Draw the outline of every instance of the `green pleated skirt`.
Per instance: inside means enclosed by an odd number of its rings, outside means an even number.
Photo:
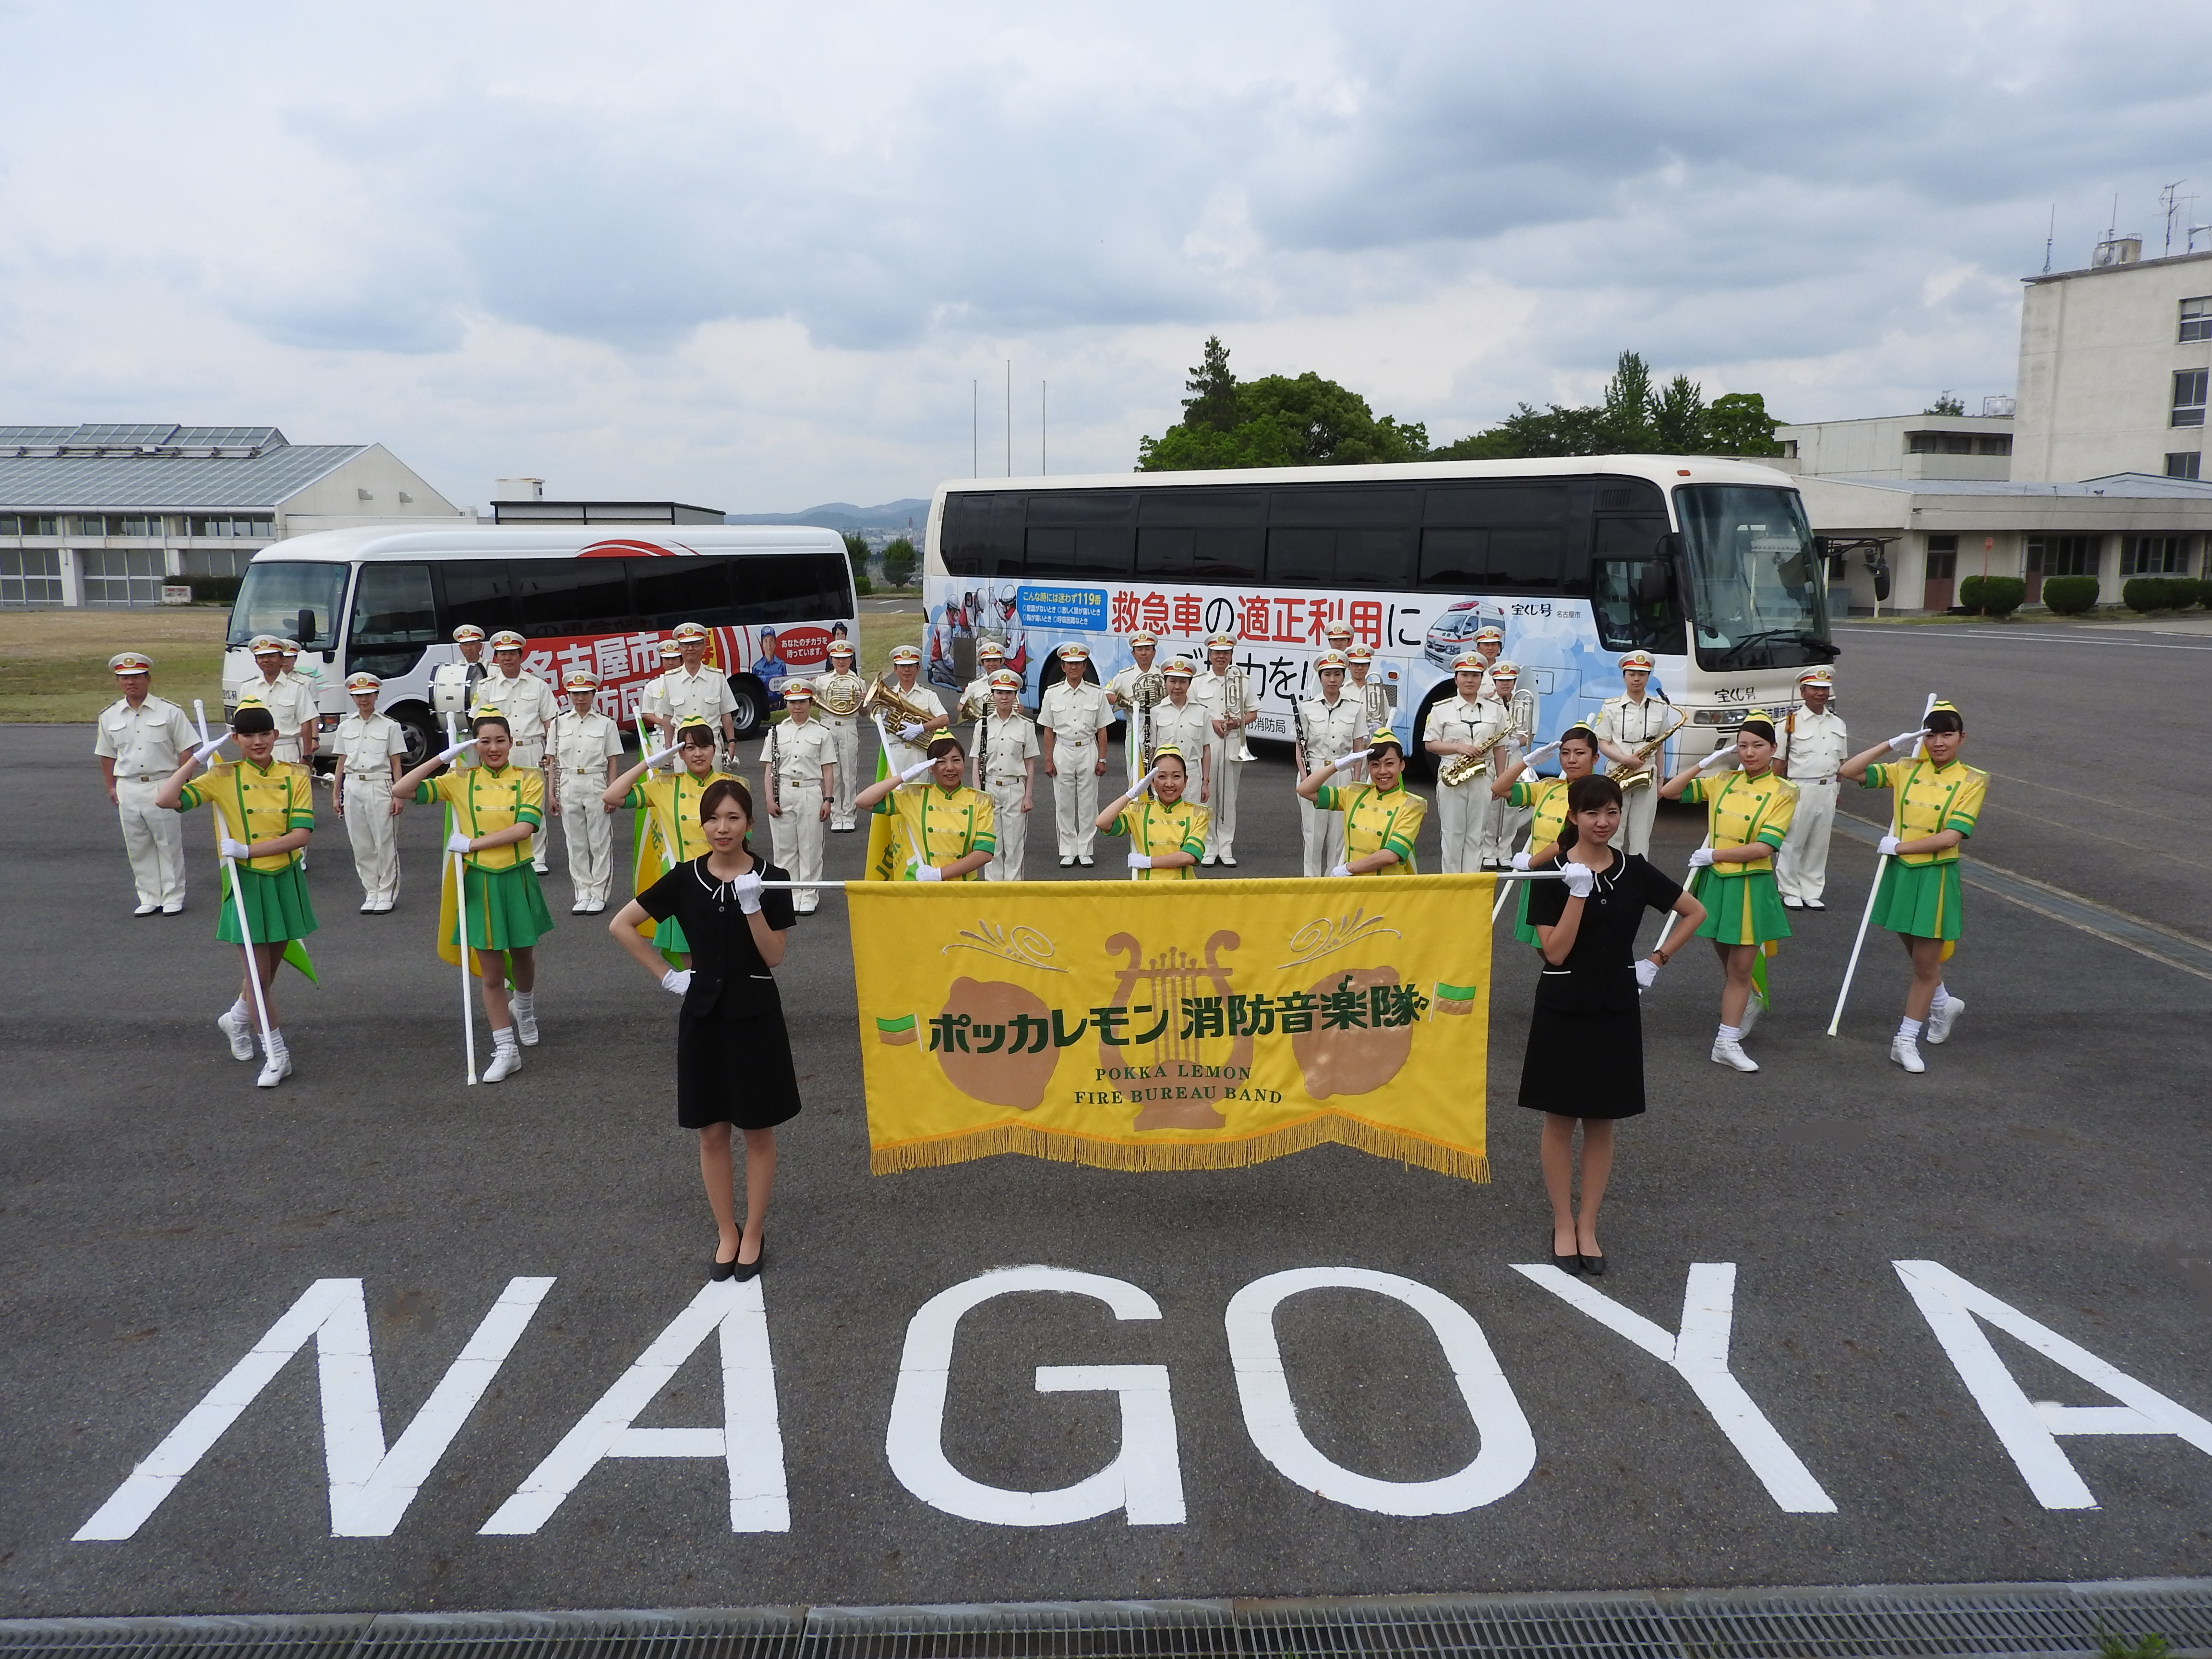
[[[1708,866],[1694,872],[1688,890],[1707,907],[1709,915],[1696,934],[1728,945],[1753,945],[1792,936],[1774,875],[1769,871],[1753,871],[1741,877],[1719,877]]]
[[[505,951],[531,947],[554,926],[532,866],[526,860],[506,869],[488,871],[465,866],[466,929],[471,948],[480,951]],[[449,933],[447,943],[456,943]]]
[[[234,866],[225,869],[216,934],[220,941],[241,945],[238,902],[233,897],[228,878],[234,873],[238,877],[253,942],[262,944],[305,938],[318,927],[301,864],[295,861],[278,871],[264,872]]]
[[[1962,918],[1962,887],[1958,860],[1917,866],[1906,865],[1893,857],[1886,862],[1875,898],[1870,925],[1902,934],[1952,941],[1960,938]]]

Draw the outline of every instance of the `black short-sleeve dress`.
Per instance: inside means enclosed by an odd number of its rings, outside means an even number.
[[[1635,942],[1645,909],[1668,911],[1683,890],[1641,856],[1616,853],[1612,866],[1597,875],[1572,948],[1564,963],[1546,964],[1539,979],[1520,1086],[1520,1106],[1576,1118],[1618,1119],[1645,1111],[1638,990],[1635,976]],[[1532,883],[1528,916],[1532,927],[1557,926],[1569,897],[1563,881]],[[1565,857],[1557,854],[1534,868],[1557,869]]]
[[[776,984],[751,935],[750,923],[726,885],[709,873],[703,856],[678,866],[636,897],[638,903],[658,921],[675,916],[690,948],[693,976],[679,1016],[678,1046],[678,1107],[679,1125],[694,1130],[725,1121],[742,1129],[768,1128],[788,1121],[802,1109],[793,1061]],[[770,929],[788,931],[796,918],[789,890],[772,888],[761,895],[763,914]],[[763,880],[789,880],[787,872],[756,857],[755,869]]]

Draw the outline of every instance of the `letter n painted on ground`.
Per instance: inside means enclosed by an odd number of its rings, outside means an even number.
[[[2039,1502],[2048,1510],[2097,1509],[2095,1498],[2058,1444],[2058,1436],[2169,1435],[2212,1454],[2212,1424],[1936,1262],[1899,1260],[1892,1263],[1973,1398]],[[2071,1407],[2048,1401],[2032,1403],[1998,1357],[1977,1318],[2003,1331],[2121,1404],[2116,1406]]]
[[[129,1539],[310,1339],[317,1345],[325,1455],[333,1536],[389,1536],[483,1395],[555,1279],[514,1278],[396,1443],[386,1448],[362,1280],[331,1278],[316,1281],[182,1420],[76,1534],[76,1541]]]
[[[756,1279],[709,1282],[580,1419],[480,1529],[482,1535],[526,1535],[536,1533],[603,1458],[699,1458],[726,1461],[730,1486],[730,1523],[732,1533],[787,1532],[790,1525],[785,1466],[762,1285]],[[708,1337],[718,1334],[723,1377],[724,1419],[719,1427],[638,1428],[631,1425]]]

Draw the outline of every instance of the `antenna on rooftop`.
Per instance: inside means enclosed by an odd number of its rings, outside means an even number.
[[[2161,190],[2160,200],[2165,214],[2166,224],[2164,253],[2170,256],[2172,234],[2177,216],[2180,212],[2183,201],[2195,198],[2180,198],[2177,193],[2186,179],[2169,183]]]
[[[2046,239],[2046,255],[2042,274],[2047,275],[2051,273],[2052,264],[2052,252],[2055,238],[2055,225],[2056,206],[2055,202],[2051,208]]]

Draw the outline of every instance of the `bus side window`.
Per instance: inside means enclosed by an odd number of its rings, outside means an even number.
[[[939,532],[944,567],[949,575],[1020,576],[1024,570],[1024,532],[1028,498],[1019,494],[957,492],[946,496]]]
[[[442,612],[436,624],[441,635],[449,637],[452,629],[465,623],[483,628],[487,635],[514,625],[515,618],[507,564],[505,560],[459,560],[440,562],[434,568],[442,592]]]
[[[738,624],[785,623],[844,617],[848,612],[845,575],[849,567],[841,556],[810,554],[738,558],[728,561],[738,596],[733,616]]]
[[[1593,608],[1602,647],[1609,652],[1644,648],[1668,655],[1686,651],[1683,615],[1677,592],[1665,574],[1671,569],[1662,545],[1669,533],[1665,518],[1603,518],[1595,520]]]
[[[665,631],[689,620],[710,627],[731,626],[735,622],[729,561],[712,557],[680,556],[624,560],[631,581],[631,601],[641,629]]]
[[[538,638],[627,631],[631,625],[627,584],[620,559],[547,559],[514,562],[511,568],[519,629],[528,637]]]
[[[346,672],[368,672],[387,678],[408,673],[418,664],[427,646],[440,638],[430,571],[427,565],[363,564],[356,586],[348,638]]]
[[[1586,574],[1574,553],[1571,526],[1577,522],[1573,484],[1529,481],[1443,485],[1425,491],[1419,575],[1421,586],[1452,591],[1502,590],[1553,592],[1575,592]]]

